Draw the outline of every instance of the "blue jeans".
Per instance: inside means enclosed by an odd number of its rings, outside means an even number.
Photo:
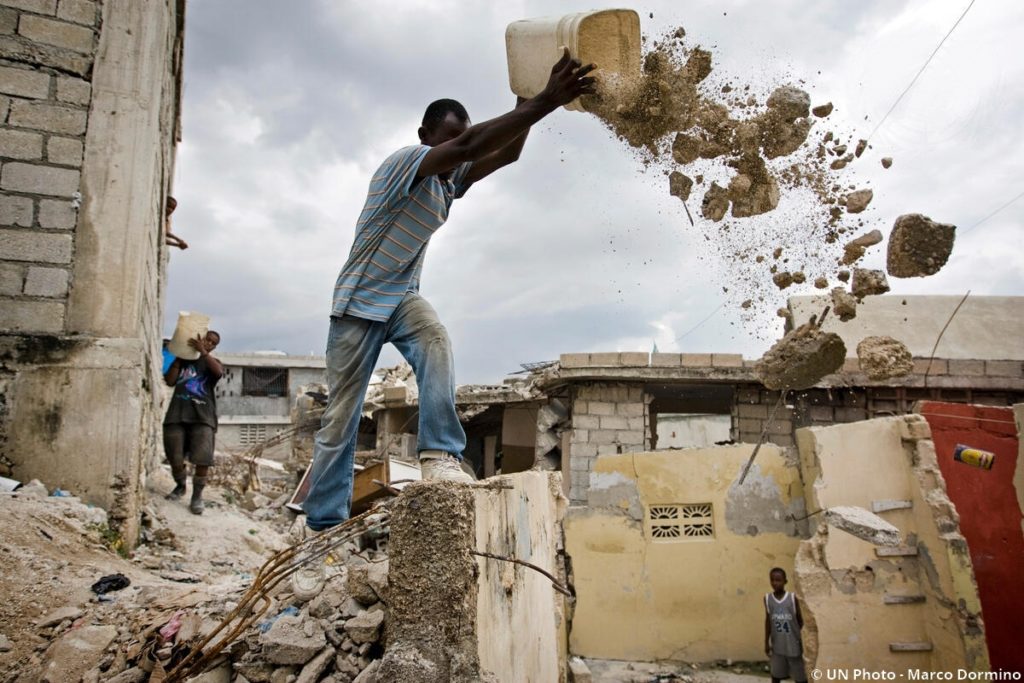
[[[442,450],[460,457],[467,441],[455,408],[454,361],[449,337],[431,305],[417,294],[408,293],[386,322],[372,321],[352,316],[332,317],[326,354],[329,395],[328,404],[315,437],[310,490],[303,504],[309,529],[320,530],[334,526],[348,519],[351,505],[357,432],[365,394],[381,350],[385,343],[392,343],[412,367],[419,387],[419,409],[417,450]]]

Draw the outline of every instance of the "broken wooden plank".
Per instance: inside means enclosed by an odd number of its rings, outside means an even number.
[[[883,603],[888,605],[915,604],[924,603],[926,600],[926,596],[922,594],[904,595],[884,594]]]
[[[910,509],[912,506],[912,501],[908,500],[878,500],[872,502],[871,506],[872,512],[876,513],[902,509]]]
[[[931,652],[933,649],[932,643],[922,641],[920,642],[894,642],[889,644],[889,648],[891,652]]]
[[[916,546],[910,546],[900,545],[902,546],[888,547],[875,547],[875,555],[880,558],[887,557],[916,557],[918,554],[918,550]]]

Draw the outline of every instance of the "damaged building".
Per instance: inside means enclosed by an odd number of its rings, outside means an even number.
[[[131,543],[137,537],[145,469],[156,461],[162,406],[159,333],[167,268],[163,213],[172,175],[180,125],[184,1],[74,0],[3,2],[0,14],[0,314],[0,475],[24,481],[37,478],[79,493],[87,501],[109,510],[112,522]]]

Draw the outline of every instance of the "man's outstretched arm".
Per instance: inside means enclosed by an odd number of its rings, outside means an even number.
[[[540,94],[523,102],[510,112],[490,120],[472,126],[456,138],[431,148],[419,165],[416,177],[426,177],[449,171],[465,162],[480,162],[490,155],[510,146],[509,154],[517,157],[525,138],[518,144],[518,149],[512,143],[529,130],[532,125],[560,107],[572,101],[581,95],[594,93],[594,79],[585,75],[595,68],[593,64],[581,66],[579,61],[571,59],[567,48],[561,59],[554,65],[548,84]]]
[[[530,130],[528,128],[502,148],[473,163],[463,182],[467,186],[484,178],[501,168],[519,160]],[[528,100],[519,96],[516,107],[520,106]]]

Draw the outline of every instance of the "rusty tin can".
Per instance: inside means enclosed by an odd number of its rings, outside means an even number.
[[[965,464],[987,470],[991,470],[994,463],[995,454],[990,452],[959,444],[955,448],[953,456],[954,460],[961,462]]]

